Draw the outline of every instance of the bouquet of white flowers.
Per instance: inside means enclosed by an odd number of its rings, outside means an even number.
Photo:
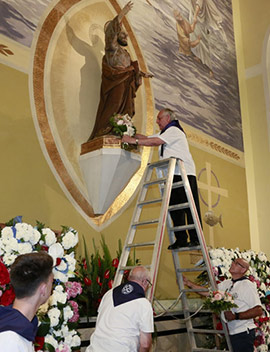
[[[222,311],[227,311],[234,307],[239,307],[234,303],[233,296],[227,292],[219,291],[210,291],[210,295],[208,296],[204,302],[203,307],[203,308],[208,309],[218,315],[220,315]]]
[[[124,135],[127,135],[133,137],[136,133],[136,129],[132,122],[131,117],[127,114],[123,115],[119,114],[115,114],[110,118],[110,122],[113,127],[113,133],[121,137]]]

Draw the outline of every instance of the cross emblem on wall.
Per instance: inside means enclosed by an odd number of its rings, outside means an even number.
[[[226,197],[228,197],[228,190],[224,189],[221,188],[217,177],[211,168],[211,164],[208,162],[206,162],[206,167],[201,170],[198,176],[198,186],[199,190],[200,198],[204,204],[208,207],[208,211],[210,211],[218,205],[221,196]],[[214,228],[211,226],[209,226],[209,243],[214,249]],[[204,199],[204,198],[201,193],[200,190],[206,190],[207,192],[207,199]],[[199,181],[206,172],[206,183]],[[214,194],[218,195],[217,200],[213,200],[213,194]],[[203,219],[203,215],[202,213],[202,217]]]

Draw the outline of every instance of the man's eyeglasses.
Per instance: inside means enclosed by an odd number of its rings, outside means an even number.
[[[152,283],[147,279],[145,280],[148,282],[149,286],[152,286]]]

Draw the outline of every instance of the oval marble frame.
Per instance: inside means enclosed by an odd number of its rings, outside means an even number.
[[[72,176],[63,159],[63,154],[55,140],[51,125],[48,118],[46,102],[45,79],[45,74],[46,58],[51,39],[58,24],[66,13],[71,10],[75,6],[83,3],[79,0],[60,0],[50,11],[42,23],[39,33],[36,39],[34,50],[32,75],[30,78],[30,91],[32,88],[32,99],[33,115],[39,139],[46,158],[57,180],[65,193],[77,210],[87,221],[91,226],[98,230],[109,224],[114,216],[118,215],[123,208],[133,196],[141,179],[151,153],[150,148],[144,148],[142,152],[142,163],[140,168],[104,215],[95,216],[92,207],[87,198],[87,195],[83,193]],[[153,134],[153,124],[154,108],[152,92],[149,80],[144,79],[144,92],[146,96],[145,101],[146,106],[145,108],[146,112],[143,117],[143,126],[146,134]],[[147,71],[143,56],[133,32],[127,20],[125,18],[123,22],[127,31],[141,69]],[[120,7],[115,0],[109,0],[116,14],[120,12]]]

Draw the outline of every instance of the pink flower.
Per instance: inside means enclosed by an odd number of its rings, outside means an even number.
[[[75,298],[77,295],[82,293],[82,287],[80,283],[76,282],[67,281],[65,285],[67,294],[67,299],[70,299],[71,297]]]
[[[69,322],[77,322],[79,318],[79,312],[78,303],[72,300],[71,300],[67,303],[69,303],[73,311],[73,315],[69,320]]]
[[[56,352],[70,352],[70,349],[68,345],[64,345],[60,348],[62,349],[58,348],[54,351]]]
[[[217,301],[222,299],[223,297],[221,293],[217,291],[217,292],[214,293],[213,297],[213,301]]]

